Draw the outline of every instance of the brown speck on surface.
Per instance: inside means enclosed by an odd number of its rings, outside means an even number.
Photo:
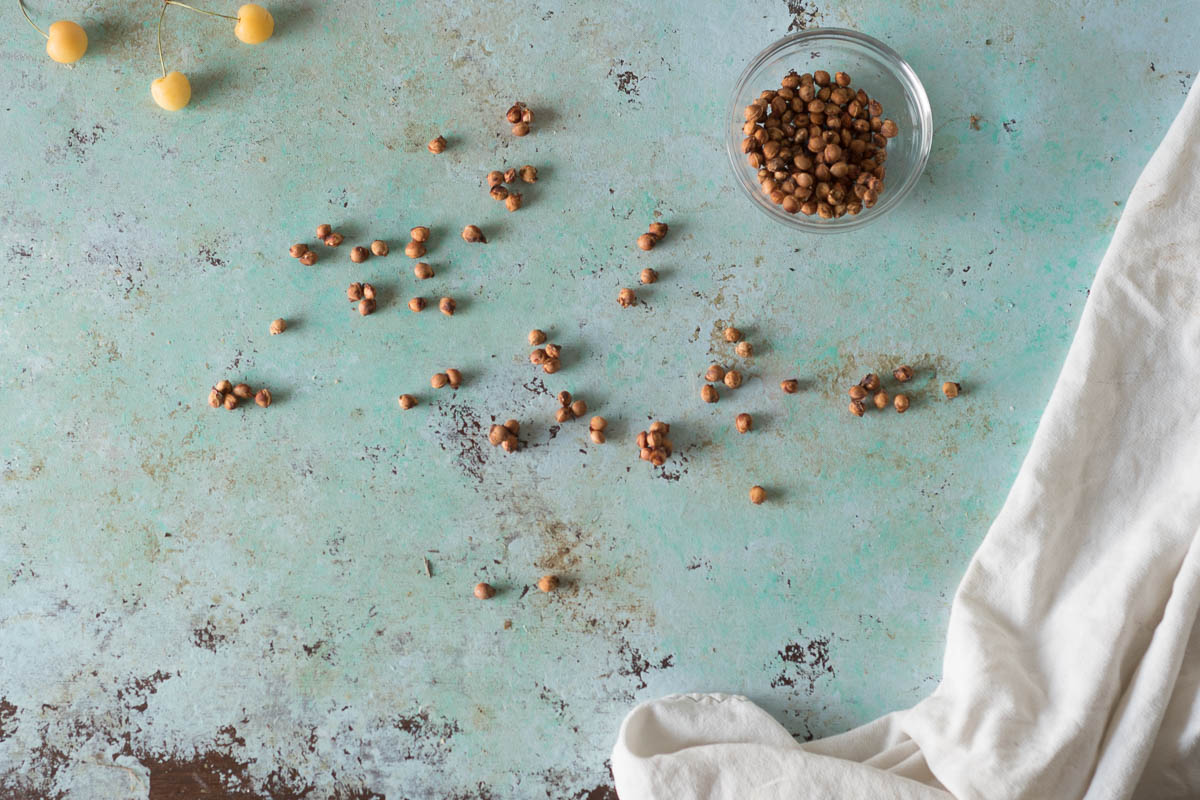
[[[981,121],[982,117],[974,114],[971,114],[969,118],[969,128],[976,131],[980,130],[979,122]]]

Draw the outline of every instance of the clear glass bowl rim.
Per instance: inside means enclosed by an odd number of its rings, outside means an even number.
[[[755,206],[777,221],[807,232],[820,233],[836,233],[850,231],[869,224],[899,205],[915,186],[927,164],[932,144],[933,124],[931,107],[923,85],[910,65],[894,50],[879,40],[856,31],[840,28],[825,27],[809,29],[785,36],[769,45],[752,58],[739,77],[731,97],[726,124],[732,126],[731,119],[737,119],[739,99],[754,74],[768,61],[783,51],[808,42],[834,40],[848,41],[875,52],[888,64],[903,86],[908,97],[915,102],[919,117],[918,134],[920,138],[918,158],[902,185],[886,190],[877,205],[858,214],[828,220],[788,214],[763,197],[759,187],[753,186],[741,147],[741,136],[733,136],[734,127],[726,127],[726,149],[735,180]]]

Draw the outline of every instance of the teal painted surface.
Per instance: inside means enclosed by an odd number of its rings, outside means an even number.
[[[165,42],[168,66],[192,77],[193,103],[173,116],[151,105],[155,9],[101,0],[78,12],[92,49],[74,69],[51,64],[13,5],[0,49],[4,154],[0,161],[0,472],[0,776],[15,796],[139,796],[181,774],[222,775],[250,796],[607,797],[605,760],[620,719],[634,701],[674,691],[717,690],[750,694],[801,737],[828,735],[918,700],[937,684],[945,620],[956,583],[1020,465],[1128,190],[1192,83],[1200,6],[1126,3],[783,3],[704,10],[679,4],[273,4],[277,34],[262,47],[240,46],[225,26],[172,8]],[[883,39],[912,63],[930,95],[937,129],[928,171],[908,203],[876,226],[834,239],[801,237],[772,225],[735,192],[721,150],[723,104],[740,69],[762,46],[800,25],[850,26]],[[909,414],[846,414],[845,385],[904,361],[920,369]],[[699,375],[711,360],[735,363],[718,332],[731,321],[757,346],[743,388],[701,405]],[[608,445],[590,445],[583,421],[549,434],[555,403],[541,388],[572,390],[612,424]],[[541,170],[521,212],[509,214],[481,188],[486,170],[527,163]],[[206,407],[207,388],[223,377],[271,387],[276,404],[228,413]],[[663,473],[638,460],[631,438],[651,417],[671,422],[678,454]],[[285,252],[325,220],[347,234],[348,244],[304,269]],[[565,369],[539,383],[524,336],[536,324],[566,348]],[[431,225],[434,278],[417,287],[400,237],[414,224]],[[520,419],[527,447],[509,456],[484,441],[492,417]],[[344,300],[345,284],[357,278],[381,287],[380,311],[360,319]],[[500,117],[515,98],[536,109],[534,134],[514,140]],[[644,265],[662,274],[632,310],[614,301]],[[453,295],[459,314],[409,313],[407,297]],[[632,243],[655,217],[672,225],[662,246],[644,255]],[[393,255],[351,265],[347,246],[380,237]],[[452,365],[466,374],[461,390],[432,392],[428,376]],[[566,580],[555,596],[524,591],[548,570]],[[492,242],[468,247],[457,235],[465,223],[481,224]],[[942,379],[961,380],[966,394],[950,404],[936,394]],[[755,415],[756,431],[739,437],[731,422],[741,410]],[[71,13],[39,2],[31,10],[44,24]],[[501,589],[489,603],[470,597],[479,579]],[[435,158],[424,143],[440,131],[451,147]],[[745,499],[756,482],[772,495],[760,508]],[[796,376],[806,389],[788,398],[776,385]],[[409,413],[395,406],[402,391],[421,399]],[[267,324],[282,315],[292,328],[271,338]]]

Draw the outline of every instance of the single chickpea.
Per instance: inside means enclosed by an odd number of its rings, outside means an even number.
[[[644,251],[652,250],[657,242],[656,237],[649,233],[645,233],[638,237],[636,243],[639,248]]]
[[[426,307],[426,300],[422,297],[413,297],[408,302],[409,309],[414,312],[422,312]]]
[[[299,243],[297,244],[293,244],[289,249],[290,255],[294,258],[299,258],[307,252],[309,248],[306,244]]]
[[[739,413],[735,419],[735,426],[739,433],[747,433],[752,429],[753,421],[751,415],[747,413]]]
[[[865,412],[865,404],[860,400],[851,400],[849,404],[849,409],[852,414],[858,417],[862,417]]]
[[[592,442],[596,444],[605,444],[606,440],[606,433],[602,430],[589,430],[589,436]]]
[[[501,442],[508,438],[511,434],[503,425],[494,424],[489,428],[488,441],[494,446],[499,446]]]
[[[719,396],[717,391],[713,385],[707,383],[702,386],[700,394],[702,401],[706,403],[715,403],[719,401]]]
[[[349,301],[352,302],[357,302],[363,298],[363,285],[358,282],[352,282],[349,286],[346,293]]]
[[[220,391],[214,388],[210,392],[208,403],[212,408],[218,408],[222,406],[224,401],[224,394]]]
[[[223,394],[227,394],[233,392],[233,386],[231,382],[226,379],[223,379],[216,384],[214,388]]]
[[[282,318],[273,319],[269,329],[271,335],[278,335],[285,331],[287,327],[286,321]]]
[[[311,266],[318,262],[316,251],[308,250],[299,257],[300,263],[306,266]]]
[[[524,104],[520,102],[516,102],[507,110],[505,117],[508,122],[514,124],[521,121]]]
[[[239,383],[233,387],[232,393],[238,400],[248,400],[253,398],[254,392],[248,384],[244,383]]]
[[[422,257],[426,254],[427,250],[425,243],[413,240],[405,245],[405,255],[411,259],[417,259]]]
[[[669,424],[661,421],[653,421],[649,427],[649,432],[654,433],[659,433],[665,436],[665,435],[669,433]]]
[[[531,165],[523,165],[519,171],[519,175],[522,181],[526,183],[535,183],[537,180],[537,169]]]
[[[544,348],[536,348],[530,354],[530,362],[535,365],[543,365],[548,359],[548,355]]]
[[[456,303],[452,298],[446,297],[442,297],[439,301],[439,309],[444,315],[453,316],[456,310]]]
[[[732,343],[739,342],[743,337],[742,333],[739,329],[732,327],[726,327],[723,332],[723,336],[726,342]]]
[[[894,407],[898,413],[903,413],[908,410],[910,403],[908,396],[904,394],[896,394],[893,400]]]
[[[492,170],[486,174],[486,181],[489,188],[490,189],[502,184],[504,181],[504,174],[497,170]]]
[[[735,389],[741,386],[743,378],[739,371],[731,369],[727,371],[724,380],[726,386],[731,389]]]
[[[784,379],[780,385],[782,391],[787,394],[793,394],[799,392],[799,381],[795,379]]]
[[[859,401],[865,399],[867,395],[867,391],[861,385],[857,384],[850,387],[848,393],[852,400]]]
[[[746,358],[753,356],[753,345],[748,341],[744,340],[737,343],[735,350],[736,353],[739,357]]]
[[[351,249],[350,258],[353,263],[362,263],[368,258],[368,252],[366,248],[361,246],[356,246]]]
[[[500,443],[501,448],[507,453],[516,452],[519,446],[519,442],[515,436],[511,436]]]
[[[504,200],[507,211],[514,212],[521,208],[523,204],[523,195],[518,192],[511,192]]]
[[[529,123],[523,121],[513,125],[512,130],[513,136],[522,137],[526,135],[530,132],[530,127]]]
[[[272,401],[272,396],[269,390],[265,388],[262,388],[255,394],[254,399],[257,405],[263,408],[268,408]]]
[[[722,381],[724,379],[726,372],[722,366],[714,363],[708,367],[704,375],[706,381],[714,383]]]
[[[545,343],[547,339],[545,332],[539,329],[534,329],[529,332],[527,339],[530,346],[537,346]]]
[[[847,73],[839,71],[835,73],[834,80],[839,87],[848,87],[851,83],[851,78]]]
[[[223,403],[226,410],[235,410],[239,404],[239,398],[232,394],[225,394]]]
[[[372,314],[376,309],[376,301],[373,299],[364,297],[358,304],[358,312],[363,316]]]
[[[322,241],[332,234],[333,232],[332,226],[328,224],[319,224],[316,229],[316,237]]]
[[[431,387],[435,389],[439,389],[444,387],[449,384],[449,377],[444,373],[439,372],[433,375],[430,380]]]
[[[602,431],[606,429],[608,423],[604,417],[598,416],[593,416],[589,422],[589,430],[594,431]]]
[[[634,292],[631,288],[622,288],[618,294],[618,302],[621,307],[628,308],[636,304],[636,296]]]
[[[564,423],[574,418],[569,407],[561,407],[555,411],[555,418],[557,422]]]
[[[587,406],[585,401],[581,399],[576,399],[569,405],[573,416],[577,418],[584,416],[587,412]]]
[[[503,423],[503,427],[511,434],[516,437],[520,430],[520,424],[518,420],[514,419],[508,419]]]
[[[881,390],[873,395],[873,402],[876,408],[880,410],[884,409],[889,405],[890,399],[886,391]]]
[[[387,256],[389,252],[388,244],[382,240],[375,240],[371,243],[370,248],[372,253],[377,256]]]
[[[341,233],[333,232],[324,239],[324,245],[331,247],[339,247],[344,241],[344,237]]]
[[[424,280],[433,277],[435,273],[431,266],[425,262],[418,262],[414,265],[413,269],[415,277],[420,280]]]
[[[880,389],[881,383],[878,375],[874,373],[868,373],[860,382],[860,386],[869,393],[877,392]]]
[[[430,236],[430,228],[423,226],[418,226],[410,229],[410,237],[412,241],[423,243],[427,242]]]
[[[447,143],[445,139],[441,134],[429,141],[427,148],[431,154],[441,154],[446,148]]]
[[[943,382],[942,389],[943,393],[948,399],[952,399],[960,395],[961,389],[961,385],[956,382]]]
[[[460,387],[462,382],[462,373],[457,369],[451,368],[444,371],[451,388],[456,389]]]
[[[490,599],[495,596],[496,592],[495,588],[489,584],[484,582],[479,582],[474,588],[474,596],[479,599],[484,600]]]
[[[468,243],[487,243],[487,240],[480,228],[475,225],[468,225],[462,230],[461,238]]]
[[[644,268],[641,272],[639,277],[642,284],[652,284],[658,281],[658,274],[653,268]]]
[[[363,297],[367,299],[374,300],[376,299],[376,292],[375,288],[372,284],[364,282],[363,285]]]
[[[565,407],[571,405],[573,398],[571,393],[566,390],[562,390],[556,395],[556,399],[561,406]]]
[[[518,174],[516,168],[511,168],[506,169],[503,175],[505,183],[514,183],[516,180]]]
[[[901,365],[893,370],[893,377],[898,381],[902,383],[907,382],[912,379],[914,373],[912,367],[905,365]]]
[[[656,240],[662,240],[667,234],[668,230],[668,226],[666,223],[658,222],[653,222],[648,227],[648,233],[656,238]]]
[[[560,358],[562,351],[562,347],[559,345],[554,343],[550,343],[545,346],[545,350],[548,357],[552,359]]]
[[[410,394],[401,394],[398,399],[398,403],[401,409],[408,410],[414,407],[417,403],[416,398]]]
[[[557,589],[560,584],[559,578],[555,575],[543,575],[538,581],[537,584],[538,589],[544,593],[548,593]]]
[[[502,185],[496,185],[491,188],[489,193],[492,198],[497,201],[503,201],[507,199],[509,195],[508,189]]]
[[[758,485],[754,485],[749,491],[749,498],[752,503],[756,505],[762,504],[766,499],[766,492],[764,488]]]
[[[561,369],[561,363],[559,359],[549,358],[542,364],[543,371],[547,374],[553,374],[557,372]]]
[[[892,138],[898,135],[898,127],[896,123],[890,119],[885,119],[880,128],[879,133],[886,138]]]

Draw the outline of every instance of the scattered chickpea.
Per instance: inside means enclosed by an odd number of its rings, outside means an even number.
[[[636,241],[637,247],[644,251],[648,251],[652,250],[658,239],[648,232],[639,236]]]
[[[948,399],[952,399],[960,395],[961,385],[956,382],[943,382],[942,389],[943,393]]]
[[[457,369],[451,368],[444,371],[451,388],[455,389],[459,388],[462,382],[462,373]]]
[[[530,127],[529,123],[523,121],[513,125],[512,130],[513,136],[522,137],[526,135],[530,132]]]
[[[461,236],[463,240],[469,243],[487,243],[487,240],[480,228],[475,225],[467,225],[463,230]]]
[[[249,400],[254,396],[254,392],[248,384],[244,383],[239,383],[233,387],[232,394],[240,400]]]
[[[666,235],[668,231],[668,226],[666,223],[658,222],[654,222],[649,225],[648,232],[651,235],[657,240],[663,239]]]
[[[523,194],[516,192],[511,192],[505,199],[505,205],[508,211],[514,212],[520,209],[523,203]]]
[[[647,430],[651,433],[658,433],[664,435],[664,436],[669,433],[669,424],[659,421],[653,421]]]
[[[489,443],[494,446],[498,446],[512,434],[503,425],[494,424],[490,427],[488,437]]]
[[[636,304],[636,295],[633,289],[629,288],[622,288],[618,294],[618,302],[621,307],[628,308]]]
[[[431,387],[435,389],[439,389],[444,387],[449,384],[449,376],[445,373],[440,372],[433,375],[430,380]]]
[[[220,408],[224,401],[224,394],[220,391],[214,388],[210,392],[208,400],[209,405],[213,408]]]
[[[319,224],[316,229],[316,237],[322,241],[332,234],[333,232],[332,226],[328,224]]]
[[[516,169],[510,167],[503,172],[504,183],[514,183],[516,180],[518,174]]]
[[[882,410],[884,409],[889,405],[890,399],[886,391],[881,390],[874,394],[873,399],[874,404],[877,409]]]
[[[557,589],[560,584],[559,578],[555,575],[543,575],[538,581],[537,584],[538,589],[544,593],[548,593]]]
[[[865,412],[865,406],[861,400],[850,400],[849,407],[850,413],[858,417],[862,417]]]
[[[434,154],[440,154],[446,149],[447,143],[443,135],[438,135],[427,144],[428,151]]]
[[[557,422],[562,423],[570,421],[573,417],[572,413],[569,407],[561,407],[555,411],[555,418]]]
[[[735,350],[736,353],[739,357],[746,358],[753,356],[753,345],[748,341],[744,340],[737,343]]]
[[[366,248],[361,246],[356,246],[351,249],[350,258],[353,263],[360,263],[365,261],[368,256],[368,252]]]
[[[423,243],[427,242],[430,236],[430,228],[423,226],[412,227],[410,231],[410,237],[412,241]]]
[[[500,185],[504,182],[504,174],[497,170],[493,170],[487,173],[486,180],[489,189],[493,188]]]
[[[562,407],[570,406],[573,400],[573,398],[570,392],[566,390],[562,390],[556,395],[556,399]]]
[[[339,247],[344,241],[344,237],[341,233],[333,232],[324,238],[324,245],[331,247]]]
[[[373,299],[364,297],[358,304],[358,311],[361,316],[371,315],[377,309],[376,301]]]
[[[533,119],[533,114],[532,110],[527,107],[522,107],[521,114],[521,120],[526,123],[532,123]]]
[[[289,249],[290,255],[294,258],[299,258],[307,252],[309,248],[306,244],[299,243],[297,244],[293,244]]]
[[[278,335],[285,331],[287,327],[286,321],[282,318],[277,318],[271,322],[269,329],[271,335]]]
[[[728,388],[735,389],[741,386],[743,378],[740,372],[731,369],[727,371],[724,380],[724,382]]]
[[[722,366],[714,363],[709,366],[704,375],[705,380],[714,383],[722,381],[724,379],[726,372]]]
[[[507,453],[515,452],[518,448],[519,444],[518,440],[514,437],[510,437],[501,442],[501,448]]]
[[[700,393],[701,399],[706,403],[715,403],[719,401],[719,396],[717,391],[713,385],[707,383],[702,386]]]
[[[439,301],[439,309],[444,315],[453,316],[456,310],[456,303],[452,298],[446,297],[442,297]]]
[[[500,184],[492,187],[489,193],[492,198],[497,201],[503,201],[507,199],[509,195],[509,190],[504,186]]]
[[[758,485],[754,485],[749,491],[749,498],[752,503],[756,505],[762,504],[766,499],[766,492],[764,488]]]
[[[363,297],[372,300],[376,299],[376,292],[375,288],[372,284],[364,282],[362,286]]]
[[[883,121],[879,133],[886,138],[892,138],[898,135],[898,127],[896,123],[890,119],[888,119]]]
[[[519,421],[515,419],[508,419],[503,423],[503,427],[510,433],[515,436],[519,433],[520,427]]]
[[[263,408],[267,408],[272,402],[272,396],[269,390],[265,388],[262,388],[255,394],[254,399],[257,405]]]
[[[726,327],[723,332],[723,336],[726,342],[732,343],[739,342],[743,337],[742,333],[739,329],[732,327]]]
[[[239,404],[239,398],[232,394],[225,394],[223,402],[225,409],[230,410],[235,410]]]
[[[490,599],[494,597],[496,593],[495,588],[486,582],[479,582],[474,588],[474,596],[479,599],[484,600]]]
[[[577,399],[570,404],[570,409],[573,416],[577,418],[581,417],[587,413],[587,407],[586,402],[581,399]]]
[[[894,407],[898,413],[904,413],[910,407],[910,401],[907,395],[903,394],[896,394],[893,400]]]
[[[857,401],[865,399],[867,395],[867,392],[861,385],[857,384],[849,388],[848,393],[852,400]]]
[[[424,298],[419,296],[411,298],[408,302],[409,309],[414,312],[422,312],[426,307],[426,302]]]
[[[348,300],[352,302],[357,302],[363,298],[363,285],[358,282],[353,282],[348,286],[347,293]]]
[[[739,413],[735,419],[735,426],[739,433],[745,433],[751,430],[753,423],[751,415],[747,413]]]
[[[433,277],[435,273],[431,266],[425,262],[417,262],[414,266],[413,271],[417,279],[424,280]]]
[[[594,431],[602,431],[606,429],[608,423],[604,417],[598,416],[593,416],[589,422],[589,430]]]
[[[414,407],[417,403],[416,398],[410,394],[401,394],[398,399],[398,403],[401,409],[408,410]]]
[[[405,255],[411,259],[417,259],[422,257],[426,254],[427,250],[425,243],[413,240],[405,245]]]
[[[641,272],[639,277],[642,284],[652,284],[658,281],[658,274],[654,269],[648,268],[644,268]]]
[[[545,343],[547,339],[545,332],[539,329],[534,329],[529,332],[527,339],[530,346],[537,346]]]
[[[799,381],[795,379],[784,379],[780,384],[782,391],[787,394],[793,394],[799,392]]]
[[[561,366],[561,363],[559,359],[549,358],[542,364],[543,371],[547,374],[553,374],[560,370]]]
[[[912,368],[907,365],[901,365],[893,370],[893,377],[898,381],[902,383],[907,382],[912,379],[914,373]]]
[[[541,365],[547,362],[549,357],[544,348],[535,348],[530,354],[530,362],[535,365]]]
[[[860,386],[869,393],[877,392],[880,388],[881,383],[877,374],[873,373],[868,373],[860,382]]]
[[[299,262],[305,266],[312,266],[318,261],[316,251],[308,250],[299,257]]]
[[[589,430],[589,436],[592,442],[598,444],[605,444],[606,440],[606,433],[602,430]]]
[[[519,175],[522,181],[526,183],[535,183],[537,180],[537,169],[531,165],[523,165],[519,171]]]
[[[389,252],[389,246],[384,240],[375,240],[371,243],[370,248],[372,253],[377,256],[387,256]]]
[[[233,386],[231,382],[226,379],[223,379],[217,383],[214,388],[223,394],[227,394],[233,392]]]
[[[551,343],[546,345],[545,350],[548,357],[552,359],[560,358],[562,352],[562,348],[559,344]]]

